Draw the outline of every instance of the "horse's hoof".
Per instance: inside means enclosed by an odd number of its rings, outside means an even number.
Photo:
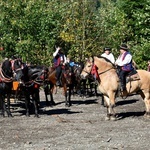
[[[118,119],[114,116],[112,116],[111,115],[110,120],[115,121]]]
[[[144,115],[144,118],[150,118],[150,113],[146,112]]]
[[[66,107],[70,107],[70,105],[69,104],[65,104]]]
[[[56,103],[54,101],[50,104],[55,105],[56,105]]]
[[[10,113],[9,115],[8,113],[8,117],[12,117],[14,116]]]
[[[39,118],[41,117],[38,115],[34,115],[34,117]]]
[[[28,114],[26,114],[26,117],[30,117],[30,115]]]
[[[110,116],[106,116],[105,118],[105,122],[106,121],[110,120]]]

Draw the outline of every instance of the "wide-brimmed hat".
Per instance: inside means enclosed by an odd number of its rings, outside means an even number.
[[[104,51],[111,51],[111,48],[107,47],[106,48],[105,46]]]
[[[120,49],[122,49],[126,51],[128,50],[128,49],[127,45],[123,43],[120,47]]]

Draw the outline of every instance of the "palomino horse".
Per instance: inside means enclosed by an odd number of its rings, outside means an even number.
[[[10,109],[10,97],[12,92],[13,82],[15,80],[20,80],[20,78],[22,75],[21,64],[21,60],[19,59],[11,60],[7,59],[3,61],[0,68],[0,105],[1,113],[4,118],[5,114],[5,110],[7,113],[8,117],[11,116],[12,118],[12,115]],[[7,109],[5,103],[5,102],[5,98],[7,98]]]
[[[98,86],[100,91],[103,93],[104,97],[107,107],[107,115],[106,119],[108,120],[112,119],[112,120],[116,119],[116,115],[114,110],[115,102],[115,97],[119,87],[120,83],[119,78],[117,74],[116,67],[108,60],[104,58],[103,57],[99,58],[95,56],[95,57],[89,59],[86,63],[84,68],[81,73],[81,77],[84,78],[85,78],[92,73],[91,72],[93,65],[96,65],[97,67],[97,72],[99,76],[98,80],[99,84]],[[148,117],[150,116],[150,73],[144,70],[137,70],[138,74],[140,78],[139,80],[132,81],[128,82],[126,86],[127,88],[127,93],[123,93],[121,94],[127,95],[131,93],[139,93],[143,99],[145,103],[146,111],[145,116]]]
[[[72,82],[73,82],[72,76],[72,72],[70,68],[67,66],[65,66],[63,70],[60,79],[61,77],[61,82],[65,98],[65,105],[69,107],[70,105],[71,107],[71,93],[73,86]],[[50,98],[50,104],[55,105],[55,103],[53,97],[53,90],[56,86],[56,70],[52,68],[50,68],[48,75],[48,77],[46,81],[47,82],[45,83],[50,85],[50,88],[48,92],[49,92]],[[45,92],[46,99],[47,105],[48,103],[48,99],[46,94]]]

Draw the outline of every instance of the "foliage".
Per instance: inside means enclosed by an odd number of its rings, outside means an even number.
[[[141,69],[146,69],[148,59],[150,59],[149,50],[150,42],[149,30],[150,32],[149,23],[149,10],[150,12],[149,0],[142,1],[142,0],[93,0],[29,0],[22,0],[24,1],[16,0],[0,0],[0,8],[1,12],[0,21],[0,47],[4,47],[4,49],[1,53],[1,57],[10,57],[13,55],[19,55],[24,61],[28,61],[32,63],[50,65],[52,61],[52,54],[54,51],[56,46],[61,46],[64,50],[66,55],[69,55],[73,57],[75,61],[83,61],[87,57],[94,55],[101,55],[104,47],[108,46],[112,48],[112,51],[117,58],[118,54],[118,48],[121,43],[126,42],[128,45],[135,61]]]

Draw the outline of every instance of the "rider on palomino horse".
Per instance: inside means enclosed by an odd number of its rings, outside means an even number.
[[[126,90],[126,77],[130,72],[134,70],[133,66],[132,65],[132,56],[128,50],[128,48],[126,44],[122,44],[120,47],[120,54],[118,58],[115,63],[117,65],[118,69],[119,76],[121,83],[121,90],[122,92]]]

